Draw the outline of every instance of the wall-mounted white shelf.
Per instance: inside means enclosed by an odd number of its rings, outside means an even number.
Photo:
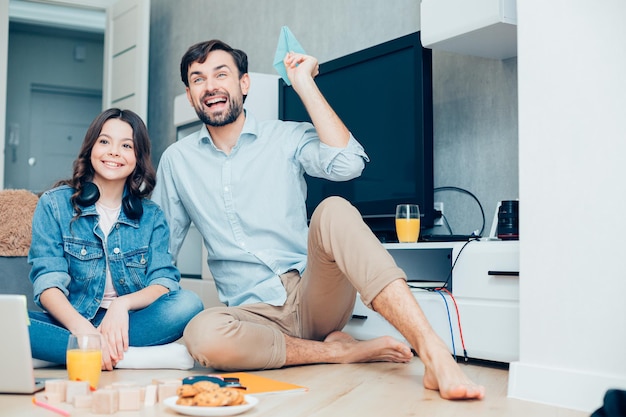
[[[496,59],[505,59],[517,56],[517,23],[516,0],[421,0],[421,40],[424,47],[432,49]]]

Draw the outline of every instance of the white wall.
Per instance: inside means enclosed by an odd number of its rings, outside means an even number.
[[[626,178],[626,28],[622,21],[626,13],[626,3],[622,0],[574,0],[564,1],[525,0],[518,2],[519,155],[521,212],[520,281],[520,361],[511,365],[509,396],[592,412],[601,405],[605,391],[610,388],[626,389],[626,315],[625,220],[626,196],[623,183]]]

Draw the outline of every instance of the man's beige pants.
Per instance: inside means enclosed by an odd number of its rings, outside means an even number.
[[[360,213],[343,198],[331,197],[321,202],[313,214],[309,229],[307,266],[301,277],[297,271],[290,271],[280,276],[287,293],[287,299],[284,305],[276,306],[260,303],[234,307],[218,307],[206,309],[191,320],[185,329],[184,340],[190,353],[201,365],[222,370],[254,370],[280,368],[285,364],[286,356],[285,334],[293,337],[321,341],[331,332],[342,329],[350,319],[358,290],[364,304],[371,308],[372,301],[386,285],[397,279],[407,279],[405,275],[362,219]]]

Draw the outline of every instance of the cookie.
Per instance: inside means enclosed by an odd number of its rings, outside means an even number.
[[[177,405],[186,406],[193,406],[194,404],[194,397],[179,397],[176,402]]]
[[[181,384],[183,385],[178,386],[176,392],[179,397],[193,397],[199,393],[200,392],[197,388],[192,385],[186,384]]]
[[[198,406],[207,407],[215,407],[224,406],[228,404],[229,398],[222,389],[218,389],[213,391],[208,391],[202,392],[193,397],[194,401],[194,405]]]
[[[244,403],[245,399],[243,392],[241,390],[233,388],[224,388],[221,390],[225,393],[224,394],[228,399],[228,403],[225,405],[231,406],[236,405],[240,405]]]
[[[198,393],[205,392],[209,392],[214,391],[220,388],[221,387],[217,384],[209,381],[199,381],[191,385],[193,387],[197,390]]]

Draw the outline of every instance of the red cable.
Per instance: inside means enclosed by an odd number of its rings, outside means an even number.
[[[447,289],[442,287],[442,288],[437,289],[446,292],[451,298],[454,304],[456,310],[458,326],[459,328],[460,338],[462,343],[462,347],[465,355],[466,360],[467,359],[467,355],[463,336],[462,328],[460,320],[460,315],[457,303],[454,297],[451,292]]]

